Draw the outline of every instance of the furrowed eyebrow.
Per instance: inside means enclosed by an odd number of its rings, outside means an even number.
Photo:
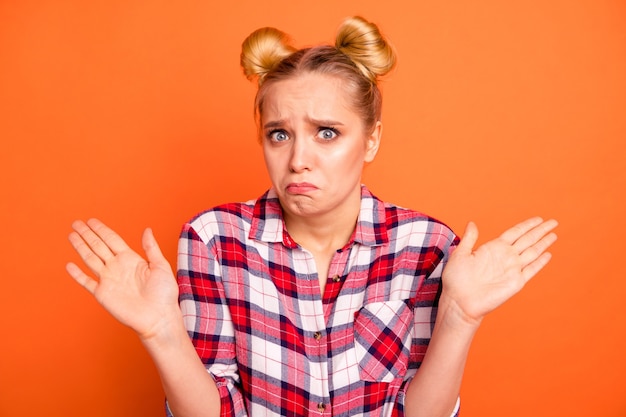
[[[270,121],[265,124],[264,124],[263,128],[266,129],[275,128],[284,126],[284,120],[276,120],[274,121]]]
[[[340,122],[335,120],[325,119],[319,119],[307,118],[307,122],[313,125],[320,126],[343,126],[344,124]],[[269,121],[263,125],[263,129],[269,129],[282,127],[286,124],[286,120],[273,120]]]
[[[343,123],[340,122],[335,120],[325,119],[316,119],[308,118],[309,123],[316,125],[323,126],[343,126]]]

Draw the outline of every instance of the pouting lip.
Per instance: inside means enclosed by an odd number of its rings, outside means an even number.
[[[289,183],[286,187],[286,191],[291,193],[298,194],[314,191],[318,189],[318,187],[313,184],[306,182],[301,182],[297,183],[293,182],[295,183]]]

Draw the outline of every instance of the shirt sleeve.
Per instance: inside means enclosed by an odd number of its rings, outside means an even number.
[[[410,380],[406,380],[404,384],[403,388],[398,397],[398,400],[393,410],[392,417],[404,417],[404,410],[406,387],[408,387]],[[458,397],[456,401],[455,406],[452,412],[450,417],[460,417],[460,397]]]
[[[439,299],[442,288],[442,273],[450,255],[461,240],[449,229],[441,224],[441,232],[433,236],[434,241],[426,244],[430,249],[424,251],[426,258],[430,257],[432,261],[432,269],[423,282],[415,298],[414,306],[414,337],[411,352],[411,357],[410,361],[413,368],[420,366],[427,349],[434,328]],[[398,398],[392,416],[397,417],[404,417],[404,408],[407,388],[418,370],[414,369],[408,372],[398,394]],[[458,397],[451,417],[458,417],[460,410],[460,399]]]
[[[202,238],[190,224],[186,224],[183,228],[179,239],[177,276],[179,288],[179,301],[186,328],[198,355],[217,385],[221,401],[220,407],[222,417],[247,417],[243,396],[240,390],[240,378],[237,365],[235,350],[234,329],[226,300],[221,278],[221,269],[213,239],[208,237]],[[168,406],[167,416],[171,416]]]

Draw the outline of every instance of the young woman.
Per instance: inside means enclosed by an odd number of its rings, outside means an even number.
[[[272,188],[254,201],[222,205],[200,214],[184,226],[180,237],[177,280],[148,228],[142,241],[147,261],[131,250],[119,236],[97,220],[74,222],[70,242],[97,279],[93,279],[71,262],[66,269],[117,319],[135,330],[157,366],[168,401],[168,413],[177,416],[448,416],[458,414],[460,384],[470,344],[484,316],[520,290],[551,258],[546,250],[555,240],[556,221],[531,218],[504,232],[501,236],[475,249],[478,231],[470,222],[461,241],[445,225],[421,213],[380,201],[361,182],[362,167],[375,158],[381,139],[381,96],[376,81],[396,64],[394,52],[374,25],[360,18],[350,18],[340,27],[335,46],[319,46],[298,50],[290,45],[285,34],[267,27],[251,34],[243,44],[242,63],[246,76],[259,80],[256,107],[259,135]]]

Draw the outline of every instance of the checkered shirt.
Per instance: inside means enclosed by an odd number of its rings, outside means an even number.
[[[441,273],[448,256],[459,241],[449,228],[429,216],[379,201],[363,185],[360,214],[350,242],[336,252],[331,262],[325,290],[321,295],[314,257],[292,240],[285,227],[279,202],[272,189],[255,201],[223,205],[202,213],[184,225],[179,242],[178,276],[181,306],[186,326],[198,354],[217,384],[220,395],[222,416],[339,416],[346,417],[403,416],[406,387],[420,366],[430,340],[441,286]]]

